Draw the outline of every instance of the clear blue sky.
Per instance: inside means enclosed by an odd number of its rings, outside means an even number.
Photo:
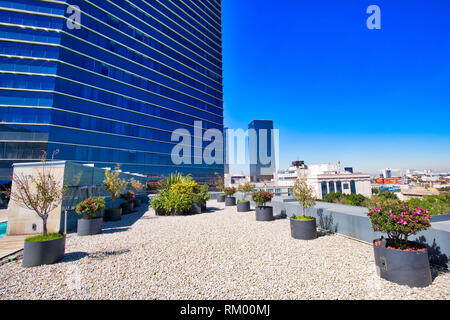
[[[246,128],[251,119],[273,119],[275,127],[280,130],[280,168],[286,167],[294,160],[304,160],[308,163],[336,163],[339,159],[344,164],[373,174],[386,167],[444,170],[450,170],[450,0],[444,0],[265,0],[223,0],[224,109],[225,125],[231,128]],[[381,10],[381,30],[369,30],[366,25],[368,5],[377,4]]]

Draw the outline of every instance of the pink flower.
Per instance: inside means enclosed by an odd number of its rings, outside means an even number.
[[[392,214],[390,214],[390,218],[395,219],[395,216]]]
[[[425,216],[424,219],[428,221],[430,221],[429,217],[427,216]]]
[[[380,208],[377,207],[375,210],[378,212],[380,212]]]
[[[377,224],[376,228],[379,232],[380,228]]]

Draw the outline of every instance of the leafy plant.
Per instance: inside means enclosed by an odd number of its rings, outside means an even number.
[[[134,179],[135,178],[131,178],[130,183],[131,187],[138,193],[139,192],[144,188],[144,184],[139,181]]]
[[[164,206],[165,210],[168,210],[172,215],[178,212],[182,214],[187,214],[190,210],[192,206],[193,200],[192,202],[192,197],[185,194],[168,193],[167,197],[165,197],[165,201]]]
[[[254,192],[253,192],[252,196],[252,200],[256,202],[258,205],[259,206],[265,206],[266,203],[271,201],[274,196],[274,193],[272,193],[262,190]]]
[[[11,194],[11,198],[18,206],[35,211],[42,220],[43,222],[43,236],[47,236],[47,223],[50,212],[59,206],[67,189],[62,186],[61,180],[56,178],[52,171],[45,166],[45,159],[43,156],[42,165],[42,170],[40,170],[34,175],[14,174],[12,180],[14,188]]]
[[[98,197],[90,197],[80,202],[76,205],[76,212],[80,215],[87,215],[88,219],[92,219],[96,218],[96,215],[101,213],[105,206],[105,200],[101,197],[96,196]]]
[[[129,201],[130,201],[135,198],[135,193],[132,191],[128,191],[125,193],[120,195],[121,198],[128,202]]]
[[[431,216],[441,214],[450,213],[450,192],[442,195],[436,195],[426,196],[422,199],[416,198],[411,199],[407,201],[407,204],[411,206],[418,206],[424,209],[428,209]]]
[[[225,195],[229,197],[235,194],[236,192],[236,188],[234,187],[228,187],[224,189],[224,191]]]
[[[199,184],[192,180],[191,181],[181,182],[176,183],[171,185],[170,190],[170,192],[177,194],[183,194],[189,196],[199,191]]]
[[[198,191],[201,196],[203,200],[203,203],[206,203],[210,198],[210,194],[208,192],[208,186],[206,185],[200,185],[199,187],[199,191]]]
[[[424,210],[418,206],[412,207],[405,202],[397,200],[384,200],[377,203],[372,207],[369,208],[368,215],[374,231],[385,232],[388,236],[389,243],[396,248],[404,249],[407,248],[409,235],[414,234],[420,231],[425,230],[431,226],[428,210]]]
[[[398,198],[396,194],[394,192],[390,191],[383,191],[378,194],[379,197],[386,199],[398,200]]]
[[[155,198],[154,197],[150,203],[150,206],[157,212],[162,213],[165,215],[169,215],[170,213],[170,208],[167,208],[167,202],[166,197],[167,199],[167,192],[165,191],[161,191]]]
[[[223,175],[218,175],[217,179],[216,188],[217,189],[220,191],[224,192],[225,188],[224,182],[222,176]]]
[[[116,200],[120,195],[121,193],[128,185],[127,181],[124,180],[119,178],[120,174],[119,170],[121,165],[117,165],[115,169],[116,169],[116,171],[112,171],[106,170],[105,173],[105,179],[103,182],[104,187],[108,191],[111,196],[112,200],[112,205],[114,208]]]
[[[315,198],[314,189],[310,186],[307,184],[306,177],[303,176],[298,178],[297,179],[292,189],[293,195],[293,196],[299,203],[302,207],[302,216],[305,217],[305,211],[306,209],[315,205]]]
[[[244,184],[240,184],[238,187],[238,191],[240,191],[243,195],[242,197],[242,201],[244,201],[246,197],[246,194],[254,190],[255,186],[256,185],[251,184],[248,182]]]
[[[183,183],[187,182],[192,181],[192,177],[189,174],[185,176],[182,176],[184,175],[180,173],[176,173],[174,174],[170,174],[170,176],[160,183],[160,186],[161,190],[168,190],[170,189],[172,185],[179,183]]]

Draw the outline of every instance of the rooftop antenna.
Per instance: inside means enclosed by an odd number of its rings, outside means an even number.
[[[340,173],[341,169],[341,163],[339,159],[338,161],[338,170]]]

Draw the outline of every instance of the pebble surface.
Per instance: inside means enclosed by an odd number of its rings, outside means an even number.
[[[255,212],[237,213],[235,207],[227,207],[213,200],[208,202],[209,212],[193,216],[158,217],[151,209],[124,216],[120,222],[104,222],[104,233],[95,236],[79,237],[75,233],[67,235],[65,259],[55,264],[23,269],[21,259],[0,266],[0,299],[213,299],[302,299],[413,299],[450,300],[450,273],[433,269],[434,281],[428,288],[411,288],[394,284],[379,278],[376,274],[372,246],[335,234],[323,235],[313,241],[304,241],[291,238],[289,220],[283,219],[267,222],[255,222]]]

